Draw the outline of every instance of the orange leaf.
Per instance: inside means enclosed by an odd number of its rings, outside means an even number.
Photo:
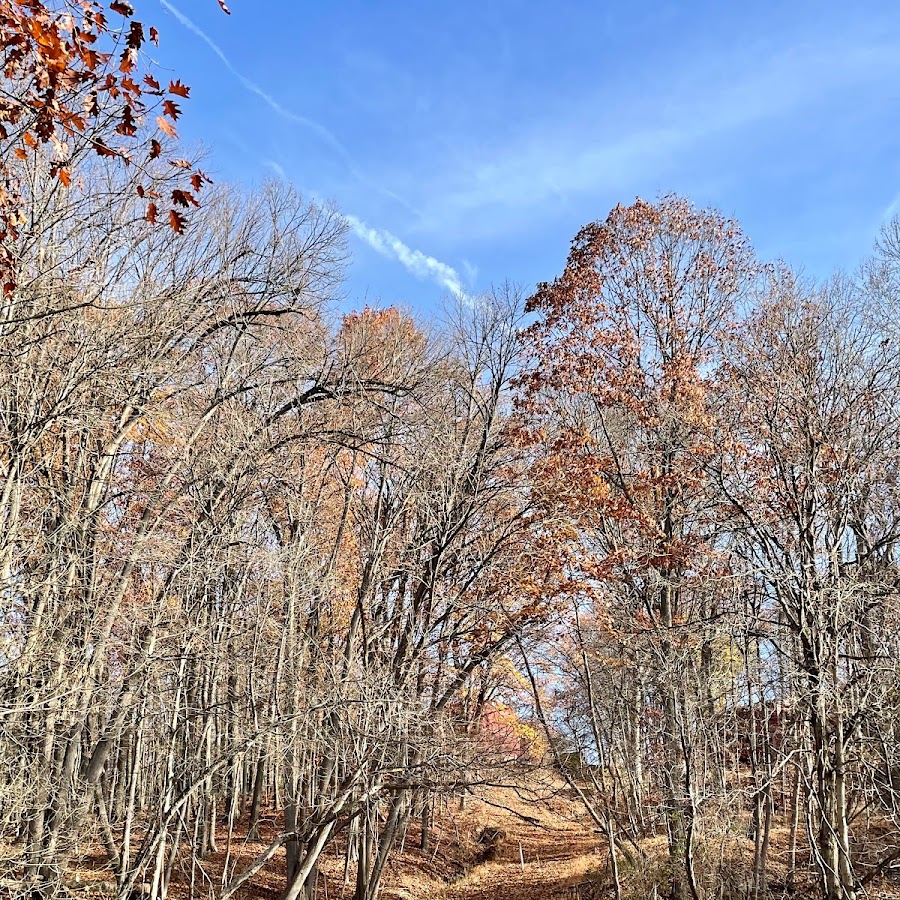
[[[190,88],[182,83],[179,79],[175,81],[170,81],[169,89],[169,93],[185,98],[189,98]]]
[[[195,197],[189,192],[179,189],[172,190],[172,199],[174,203],[183,207],[187,207],[190,205],[197,207],[199,204]]]
[[[71,176],[70,171],[66,168],[60,168],[57,172],[57,177],[62,184],[67,187],[71,184]]]
[[[157,207],[155,203],[150,203],[147,208],[146,215],[146,219],[152,224],[157,224]]]
[[[100,55],[95,51],[88,48],[83,48],[80,52],[81,57],[84,62],[87,69],[91,71],[95,70],[98,66],[100,61]]]
[[[181,112],[177,104],[170,100],[165,100],[163,103],[163,111],[165,115],[170,117],[173,121],[178,119]]]
[[[99,141],[93,141],[92,144],[94,150],[100,157],[114,157],[118,155],[115,151]]]
[[[137,54],[133,48],[126,48],[121,55],[119,70],[123,73],[128,74],[135,70]]]
[[[160,115],[156,119],[158,127],[166,134],[173,138],[177,138],[177,132],[173,125]]]
[[[175,210],[173,209],[169,211],[169,223],[171,228],[178,234],[183,234],[187,222],[186,218]]]

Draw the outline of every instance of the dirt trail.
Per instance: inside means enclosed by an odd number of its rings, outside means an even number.
[[[606,859],[602,838],[585,818],[581,806],[561,782],[548,775],[543,782],[526,778],[518,787],[487,789],[482,797],[468,796],[462,809],[457,797],[439,802],[429,834],[429,850],[420,850],[418,824],[414,822],[406,839],[397,847],[385,872],[380,900],[585,900],[594,896],[588,887],[604,869]],[[353,893],[352,877],[345,883],[343,848],[340,841],[321,858],[318,896],[324,900],[349,900]],[[240,894],[241,900],[271,900],[278,897],[284,886],[284,853],[283,848]],[[99,897],[110,876],[103,852],[97,848],[79,872],[79,894],[86,898]],[[261,841],[234,840],[229,863],[238,871],[264,850],[276,831],[278,815],[263,818]],[[205,860],[199,872],[201,897],[219,881],[228,843],[227,831],[219,836],[219,850]],[[172,900],[186,900],[190,893],[190,867],[175,872],[169,895]]]
[[[477,867],[455,884],[449,886],[439,895],[442,900],[540,900],[588,896],[583,891],[602,866],[602,860],[596,850],[580,854],[578,846],[572,846],[568,852],[563,850],[553,859],[536,860],[521,866],[519,862],[508,861],[487,863]]]
[[[437,825],[436,855],[459,861],[458,871],[447,880],[425,884],[414,877],[397,879],[385,896],[434,900],[552,900],[590,896],[589,885],[603,869],[605,861],[601,838],[582,816],[579,805],[563,793],[555,793],[539,798],[504,790],[488,796],[489,802],[470,800],[464,810],[445,815]],[[440,846],[442,839],[447,846],[444,852]]]

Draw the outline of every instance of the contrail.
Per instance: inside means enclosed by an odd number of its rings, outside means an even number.
[[[331,131],[321,124],[286,107],[261,87],[241,73],[218,44],[186,15],[168,0],[160,0],[161,6],[171,14],[181,25],[193,33],[205,43],[246,90],[260,98],[276,114],[287,121],[297,123],[313,133],[343,161],[354,178],[372,190],[397,202],[416,215],[421,214],[403,198],[394,192],[375,183],[359,169],[349,151]]]
[[[372,228],[354,215],[345,215],[345,219],[354,234],[383,256],[396,260],[413,275],[421,279],[428,279],[436,282],[446,288],[457,298],[465,299],[466,295],[459,273],[451,266],[418,250],[413,249],[388,231]]]

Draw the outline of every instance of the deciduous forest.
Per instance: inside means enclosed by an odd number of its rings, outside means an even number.
[[[0,894],[11,897],[229,898],[524,897],[859,900],[900,894],[900,222],[891,222],[860,269],[817,281],[757,255],[737,221],[676,195],[627,199],[573,236],[566,266],[533,289],[510,283],[447,303],[441,316],[416,316],[399,304],[337,311],[349,250],[343,213],[276,181],[257,188],[213,182],[179,144],[175,127],[191,89],[155,73],[144,52],[159,35],[124,2],[0,0],[3,76],[0,98],[0,269]],[[577,844],[592,861],[565,883],[527,881],[533,846],[514,832],[538,835],[545,862]]]

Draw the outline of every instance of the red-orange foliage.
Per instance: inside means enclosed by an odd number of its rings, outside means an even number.
[[[158,43],[158,31],[136,19],[134,7],[124,0],[60,0],[54,3],[41,0],[0,0],[0,33],[4,87],[0,101],[0,138],[6,143],[9,155],[25,161],[40,145],[53,144],[52,174],[67,188],[72,180],[68,163],[73,139],[85,140],[98,156],[119,157],[126,163],[143,161],[130,159],[129,147],[140,134],[141,124],[151,109],[160,106],[163,113],[155,119],[160,129],[172,138],[177,137],[173,124],[181,111],[166,94],[186,98],[190,90],[179,81],[171,81],[167,92],[149,72],[139,73],[141,53],[147,41]],[[11,273],[12,255],[7,241],[16,238],[25,223],[15,177],[9,166],[0,162],[0,258],[7,293],[13,286]],[[168,222],[177,232],[183,230],[184,218],[173,208]],[[208,178],[197,170],[189,181],[195,194]],[[146,217],[155,222],[157,206],[150,202]],[[151,159],[162,153],[158,142],[154,142]],[[114,147],[109,137],[122,138],[122,144]],[[179,191],[195,203],[193,192]]]
[[[541,284],[527,306],[538,318],[524,333],[529,360],[520,379],[520,407],[528,422],[529,438],[542,450],[534,468],[546,502],[557,514],[557,537],[578,570],[582,587],[618,581],[646,598],[648,576],[668,578],[688,576],[710,527],[703,504],[704,464],[712,449],[708,436],[713,415],[708,389],[715,376],[720,342],[731,326],[737,302],[757,269],[747,242],[736,223],[674,196],[652,204],[639,199],[630,207],[616,206],[605,221],[588,224],[576,235],[564,273],[552,283]]]

